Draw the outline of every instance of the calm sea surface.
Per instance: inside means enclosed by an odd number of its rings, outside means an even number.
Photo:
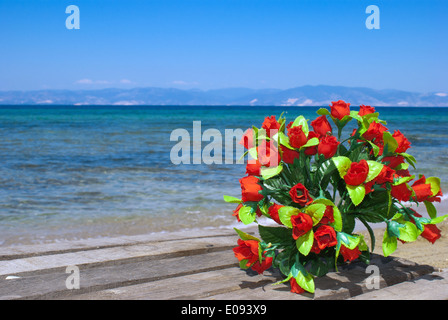
[[[245,129],[253,125],[260,126],[266,116],[279,115],[285,110],[288,122],[301,114],[310,119],[316,118],[316,107],[199,107],[137,106],[133,107],[99,106],[28,107],[24,106],[0,106],[0,245],[5,245],[53,240],[154,232],[234,224],[235,220],[231,215],[235,205],[223,203],[222,194],[240,196],[239,178],[246,172],[243,164],[206,164],[175,165],[170,162],[170,151],[177,141],[170,141],[171,132],[179,127],[193,134],[193,121],[201,121],[202,131],[211,128],[217,129],[224,135],[224,129]],[[402,108],[385,107],[377,109],[390,131],[401,130],[413,144],[409,152],[417,158],[417,173],[441,177],[444,190],[448,190],[448,108]],[[202,142],[203,148],[210,142]]]

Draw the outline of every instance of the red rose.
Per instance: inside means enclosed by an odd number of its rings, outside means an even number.
[[[415,197],[418,202],[422,202],[427,200],[432,196],[431,185],[432,184],[425,184],[426,180],[425,176],[422,176],[421,178],[417,180],[413,183],[412,188],[414,191],[416,196]]]
[[[294,279],[296,278],[292,278],[290,279],[291,291],[289,292],[300,294],[305,292],[305,290],[298,285],[296,280]]]
[[[283,205],[275,204],[274,204],[269,207],[268,212],[269,216],[276,222],[279,224],[282,224],[279,218],[279,215],[278,210],[283,207],[284,207]]]
[[[293,228],[293,236],[294,240],[296,240],[301,236],[308,232],[308,231],[312,229],[313,225],[313,221],[311,217],[308,215],[304,213],[300,212],[299,214],[291,216],[291,221]]]
[[[370,141],[377,140],[383,141],[383,133],[388,129],[380,123],[375,122],[371,122],[373,123],[370,123],[369,127],[366,132],[362,133],[364,134],[361,136]]]
[[[238,247],[233,248],[233,251],[235,256],[239,261],[246,260],[247,260],[246,266],[248,267],[252,265],[255,261],[259,260],[259,256],[258,251],[259,242],[255,240],[247,240],[237,239]]]
[[[250,160],[251,162],[248,161],[247,165],[246,166],[246,173],[249,175],[259,176],[260,175],[261,163],[257,160]],[[253,162],[255,163],[250,163]]]
[[[387,157],[384,157],[381,161],[390,168],[393,169],[397,167],[399,165],[405,162],[405,160],[403,156],[391,156]]]
[[[263,257],[264,259],[260,265],[259,258],[259,242],[255,240],[244,240],[238,239],[237,242],[239,246],[234,248],[233,251],[236,258],[240,261],[247,260],[246,265],[247,267],[252,266],[252,269],[260,274],[262,273],[272,265],[272,257]]]
[[[412,193],[411,189],[410,191],[406,183],[401,183],[403,184],[396,185],[394,186],[393,184],[391,191],[391,195],[395,198],[400,201],[409,201],[412,194]]]
[[[306,188],[303,184],[299,183],[294,186],[291,189],[289,193],[291,198],[293,202],[297,203],[301,206],[303,207],[309,205],[313,200],[309,194],[308,190]]]
[[[361,105],[360,108],[360,110],[358,114],[360,116],[362,116],[373,113],[375,112],[375,108],[370,106]]]
[[[306,135],[305,134],[302,129],[302,124],[298,126],[292,127],[288,129],[288,133],[289,141],[290,145],[295,148],[299,148],[306,144],[308,140]]]
[[[427,224],[423,226],[424,228],[423,232],[420,235],[427,240],[433,244],[441,237],[441,231],[436,225],[432,224]],[[414,216],[418,217],[422,217],[421,215],[416,212],[414,211],[416,210],[411,209],[414,213],[413,212]],[[412,222],[415,223],[415,220],[414,222],[412,218]]]
[[[397,149],[394,151],[397,153],[401,153],[406,152],[407,149],[410,148],[411,144],[407,138],[398,130],[395,130],[393,135],[392,135],[395,139],[397,141],[398,145]]]
[[[318,117],[314,120],[311,122],[311,126],[312,126],[315,132],[321,136],[325,136],[329,133],[330,135],[332,132],[332,128],[325,115],[321,115],[323,116]]]
[[[348,248],[343,245],[341,245],[340,252],[341,253],[343,257],[345,262],[350,261],[356,260],[359,256],[361,253],[358,247],[354,248],[353,250]]]
[[[261,144],[257,147],[257,152],[258,160],[261,164],[262,165],[268,167],[276,167],[280,162],[281,158],[277,148],[272,140],[268,142],[264,139]]]
[[[322,138],[321,137],[318,147],[318,153],[324,155],[325,158],[328,159],[332,157],[336,154],[338,146],[340,143],[335,136],[326,136]]]
[[[253,176],[246,176],[248,177],[241,178],[239,181],[241,185],[242,193],[242,202],[246,202],[251,201],[257,202],[263,199],[263,195],[258,192],[262,190],[262,187],[258,184],[259,180],[257,177]]]
[[[252,266],[251,269],[255,271],[259,274],[262,274],[263,272],[271,267],[273,259],[272,257],[266,257],[262,256],[264,257],[261,264],[260,263],[258,259]]]
[[[332,102],[331,101],[332,105],[330,105],[331,109],[331,116],[337,119],[341,120],[344,116],[349,115],[350,115],[350,103],[345,103],[344,101],[340,100],[336,102]]]
[[[296,158],[298,159],[300,155],[300,153],[294,150],[292,150],[282,145],[280,145],[280,147],[282,151],[282,158],[285,163],[289,164],[293,164],[293,163]]]
[[[243,145],[246,149],[249,149],[255,146],[253,142],[253,129],[251,128],[245,131],[239,143],[239,144]]]
[[[277,121],[274,115],[270,117],[266,117],[262,125],[262,128],[266,130],[266,133],[268,137],[274,136],[276,132],[277,133],[280,128],[280,124]]]
[[[393,182],[395,171],[387,166],[383,166],[383,168],[379,174],[375,179],[375,183],[380,184],[380,185],[385,183],[388,182]]]
[[[363,183],[366,179],[369,172],[369,167],[366,161],[364,159],[358,162],[352,162],[350,167],[345,176],[344,177],[346,184],[353,186],[357,186]]]
[[[337,242],[336,233],[334,229],[331,227],[327,225],[321,225],[314,233],[314,242],[311,251],[318,254],[322,250],[328,247],[336,246]]]
[[[317,152],[317,145],[314,145],[316,146],[306,147],[304,153],[307,155],[311,156],[316,154]],[[310,131],[308,135],[308,141],[313,138],[315,137],[318,138],[319,136],[316,132],[312,131]]]

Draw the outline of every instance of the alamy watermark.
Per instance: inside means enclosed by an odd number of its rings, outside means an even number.
[[[71,265],[66,267],[66,273],[70,274],[67,278],[65,282],[66,288],[70,290],[76,289],[80,289],[80,272],[79,267],[75,265]]]

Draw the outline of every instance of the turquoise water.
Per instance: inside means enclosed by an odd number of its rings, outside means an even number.
[[[285,111],[288,122],[301,114],[310,119],[315,119],[317,107],[199,107],[139,106],[127,107],[105,106],[75,106],[52,107],[0,106],[0,244],[39,242],[51,239],[79,238],[139,233],[202,227],[230,225],[236,220],[231,216],[234,205],[222,202],[222,194],[240,196],[239,178],[245,174],[245,166],[237,164],[206,164],[175,165],[170,162],[170,150],[177,142],[169,140],[173,129],[184,128],[192,134],[193,121],[201,121],[202,129],[216,128],[223,133],[225,129],[245,129],[253,125],[260,127],[264,117]],[[412,148],[408,150],[418,160],[418,173],[442,178],[444,190],[448,190],[448,108],[401,108],[383,107],[377,109],[390,131],[401,130],[411,142]],[[203,148],[210,142],[202,142]]]

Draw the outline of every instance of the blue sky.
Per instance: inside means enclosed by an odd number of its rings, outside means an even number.
[[[96,89],[110,87],[130,88],[147,86],[210,89],[230,87],[271,88],[283,89],[310,84],[317,84],[370,87],[377,89],[398,89],[421,92],[436,91],[448,91],[448,37],[448,1],[440,0],[412,1],[390,0],[386,1],[254,0],[69,0],[0,0],[0,90],[71,89]],[[380,8],[380,30],[370,30],[365,27],[366,7],[373,4]],[[80,30],[68,30],[65,25],[67,5],[78,5],[80,12]]]

